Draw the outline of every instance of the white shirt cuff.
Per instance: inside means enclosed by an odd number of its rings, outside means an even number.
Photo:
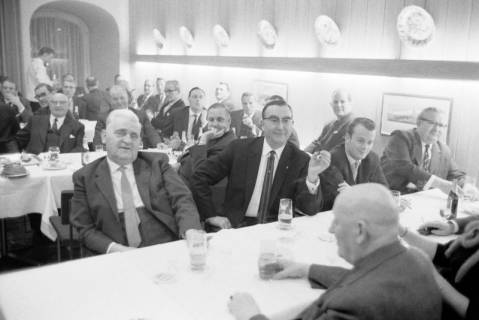
[[[306,177],[306,184],[311,194],[316,194],[318,188],[320,184],[320,180],[318,176],[318,179],[316,183],[315,184],[311,183]]]
[[[112,249],[113,245],[117,244],[115,242],[111,242],[108,247],[106,253],[107,254],[109,254],[111,249]]]
[[[452,233],[452,234],[456,234],[459,230],[459,228],[458,223],[454,220],[448,220],[448,223],[452,225],[453,228]]]
[[[424,184],[423,190],[427,190],[430,189],[436,179],[436,176],[435,175],[431,175],[431,176],[425,185]]]

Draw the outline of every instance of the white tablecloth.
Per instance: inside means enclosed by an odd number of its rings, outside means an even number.
[[[225,230],[213,235],[208,254],[206,272],[192,272],[189,268],[189,261],[185,240],[139,249],[125,253],[99,256],[0,276],[0,308],[7,319],[197,319],[232,319],[227,309],[228,296],[237,291],[248,291],[255,297],[262,312],[272,319],[291,319],[319,296],[324,290],[312,289],[306,279],[293,279],[278,281],[263,281],[258,278],[257,261],[261,239],[275,239],[283,253],[298,261],[348,267],[347,263],[337,256],[335,238],[327,232],[333,217],[331,212],[323,212],[313,217],[294,218],[294,230],[286,232],[279,230],[275,223],[234,230]],[[438,209],[445,201],[446,196],[435,190],[409,196],[413,208],[401,214],[401,221],[414,230],[423,219],[440,218]],[[443,241],[452,238],[439,238]]]

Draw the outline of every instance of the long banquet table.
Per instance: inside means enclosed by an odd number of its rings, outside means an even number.
[[[29,270],[0,275],[0,307],[6,319],[197,319],[232,319],[227,309],[227,299],[234,291],[245,291],[252,293],[264,314],[273,319],[288,319],[293,317],[319,296],[324,290],[312,289],[305,279],[293,279],[277,281],[266,281],[259,279],[257,265],[260,243],[262,239],[275,239],[282,254],[299,261],[348,267],[348,263],[337,256],[337,247],[333,236],[327,232],[332,219],[332,212],[321,212],[315,216],[295,218],[293,231],[284,231],[277,229],[277,222],[234,230],[224,230],[211,235],[206,270],[202,272],[194,272],[189,269],[189,260],[185,241],[182,240],[123,253],[98,256]],[[439,209],[444,205],[446,196],[436,189],[407,196],[412,207],[401,214],[401,222],[414,230],[424,221],[439,218]],[[449,241],[453,237],[432,237],[439,242]]]

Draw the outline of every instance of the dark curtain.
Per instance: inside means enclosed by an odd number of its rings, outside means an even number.
[[[21,43],[20,20],[20,5],[18,0],[1,0],[0,3],[0,75],[6,75],[17,84],[17,89],[21,90],[23,81],[22,66],[22,52]]]

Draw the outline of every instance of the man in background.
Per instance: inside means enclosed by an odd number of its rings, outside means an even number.
[[[156,80],[156,88],[157,94],[155,95],[145,103],[142,109],[146,112],[147,115],[150,120],[157,116],[160,109],[163,105],[165,102],[166,97],[165,92],[165,87],[166,83],[164,79],[160,77],[159,76]]]
[[[206,124],[206,110],[204,106],[205,92],[200,87],[195,87],[190,90],[188,97],[189,105],[190,106],[176,110],[172,113],[173,129],[173,133],[176,133],[179,138],[187,139],[192,138],[196,141],[202,132],[203,128]],[[184,133],[186,136],[182,137]]]
[[[346,131],[349,124],[353,120],[352,109],[352,98],[350,93],[342,89],[337,89],[332,93],[330,105],[337,119],[327,124],[323,129],[319,137],[304,149],[305,152],[312,153],[321,150],[332,150],[334,147],[343,143]]]
[[[166,97],[163,106],[159,110],[157,115],[151,120],[151,124],[157,129],[162,139],[169,139],[173,134],[173,124],[172,113],[177,110],[181,109],[185,107],[184,103],[180,96],[180,86],[178,80],[167,80],[165,86],[165,93]]]
[[[151,99],[153,99],[153,86],[151,82],[151,80],[147,79],[144,82],[144,93],[137,97],[137,104],[139,109],[145,111],[144,108],[144,107],[148,102]]]
[[[309,265],[286,261],[281,262],[283,270],[275,275],[275,279],[292,278],[308,278],[313,285],[328,289],[319,298],[294,319],[312,320],[321,319],[403,320],[441,319],[442,297],[433,277],[433,267],[422,252],[413,248],[407,248],[401,244],[398,238],[399,219],[398,210],[389,190],[378,184],[362,184],[347,189],[338,196],[333,209],[334,219],[329,230],[337,239],[338,255],[353,265],[353,270],[323,265]],[[238,319],[251,319],[258,320],[267,319],[260,311],[253,298],[248,293],[237,293],[232,295],[228,304],[231,313]]]
[[[86,78],[86,85],[88,90],[88,94],[84,95],[83,99],[86,103],[86,112],[82,115],[84,119],[95,121],[99,120],[101,117],[105,118],[108,113],[112,108],[109,94],[104,91],[99,89],[99,81],[95,77],[91,76]]]
[[[72,115],[77,119],[86,119],[87,103],[81,98],[75,95],[76,90],[77,86],[75,82],[70,80],[64,80],[63,83],[62,92],[67,96],[68,100],[68,108]]]
[[[46,47],[42,47],[39,51],[37,57],[33,58],[30,65],[27,70],[26,89],[25,93],[27,98],[32,101],[36,101],[35,96],[34,90],[39,84],[44,83],[50,86],[54,87],[54,81],[50,77],[47,72],[47,68],[46,67],[51,61],[54,58],[55,52],[52,48]]]
[[[417,117],[417,128],[405,131],[399,130],[393,132],[388,144],[384,150],[381,160],[382,168],[391,188],[403,192],[412,192],[420,190],[426,190],[430,188],[440,188],[443,192],[448,193],[452,187],[452,180],[458,179],[461,186],[466,173],[459,169],[453,158],[450,150],[448,146],[439,140],[443,132],[447,125],[444,121],[443,114],[436,108],[430,107],[424,109]]]
[[[32,102],[31,104],[32,110],[34,114],[47,114],[50,112],[49,109],[49,102],[51,98],[51,96],[53,92],[53,88],[49,85],[44,83],[40,83],[35,89],[34,91],[37,102]]]
[[[16,85],[11,79],[5,78],[0,84],[0,104],[6,104],[13,109],[15,116],[16,120],[19,124],[25,125],[33,115],[30,105],[29,101],[24,98],[19,96]]]

